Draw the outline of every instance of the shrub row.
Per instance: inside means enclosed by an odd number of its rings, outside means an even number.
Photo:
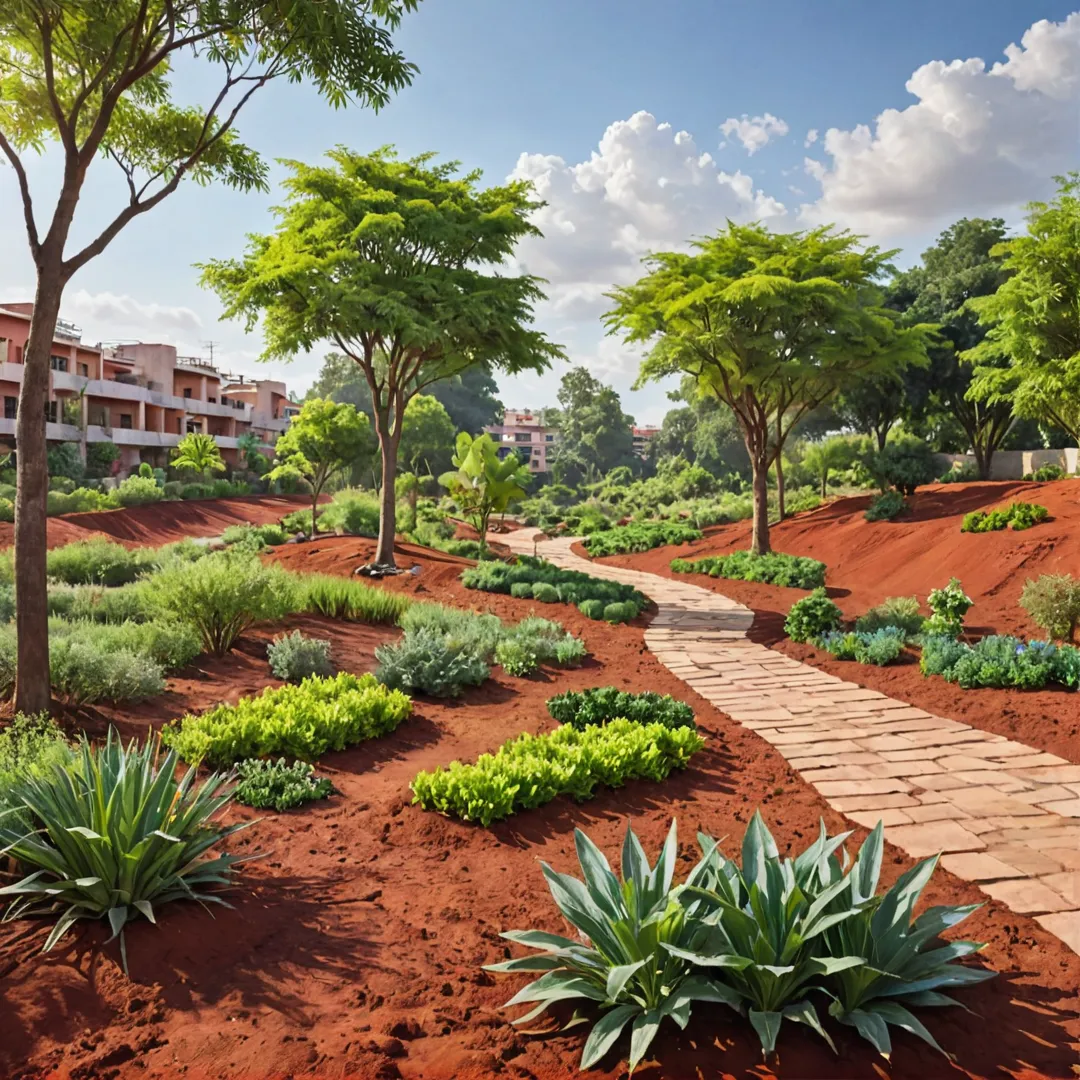
[[[372,674],[357,676],[342,672],[333,678],[308,677],[299,684],[266,690],[256,697],[242,699],[234,706],[225,704],[197,716],[188,715],[162,729],[162,740],[188,762],[227,765],[240,760],[282,753],[303,760],[313,760],[330,750],[338,750],[392,731],[411,714],[412,703],[407,695],[380,684]]]
[[[1012,502],[1006,507],[988,511],[975,511],[964,515],[961,526],[961,532],[982,532],[999,531],[1008,527],[1016,531],[1023,531],[1049,518],[1047,508],[1041,505],[1024,502]]]
[[[924,675],[938,675],[967,689],[980,687],[1038,689],[1052,682],[1074,690],[1080,683],[1080,649],[1070,645],[1060,645],[1039,641],[1024,642],[1010,635],[988,635],[971,646],[950,637],[928,636],[923,641],[920,668]]]
[[[246,523],[227,527],[222,535],[222,541],[228,545],[240,545],[248,547],[256,551],[261,551],[267,547],[280,545],[286,542],[288,535],[283,527],[279,524],[272,523],[261,525],[255,525]]]
[[[860,663],[881,666],[887,665],[897,660],[903,652],[906,638],[903,630],[896,627],[883,627],[873,631],[829,631],[815,638],[815,644],[839,660],[853,660]]]
[[[682,573],[702,573],[710,576],[807,589],[812,589],[824,585],[826,565],[814,559],[775,552],[759,555],[747,550],[740,550],[725,556],[708,556],[697,560],[673,559],[670,565],[671,571]]]
[[[602,725],[619,717],[639,723],[658,723],[670,728],[696,728],[693,710],[688,704],[676,700],[669,695],[661,695],[654,692],[631,693],[610,686],[561,693],[549,699],[546,704],[550,714],[559,724],[567,724],[580,730],[591,725]]]
[[[90,584],[113,587],[129,584],[166,566],[197,561],[208,554],[208,547],[186,540],[158,547],[127,548],[103,537],[76,542],[50,550],[47,554],[47,574],[50,579],[63,584],[74,585]]]
[[[417,774],[412,783],[414,801],[422,807],[487,826],[518,811],[540,806],[561,795],[569,795],[580,801],[591,797],[600,783],[614,788],[633,778],[663,779],[675,768],[684,768],[692,754],[704,746],[704,740],[692,728],[670,728],[661,723],[641,724],[618,718],[603,726],[590,726],[581,730],[565,724],[549,734],[521,736],[505,744],[493,754],[482,755],[474,764],[452,763],[447,767]]]
[[[661,546],[680,544],[700,539],[702,535],[701,531],[683,523],[673,521],[660,523],[636,522],[623,526],[618,526],[587,536],[582,541],[590,556],[599,557],[616,554],[642,552]]]

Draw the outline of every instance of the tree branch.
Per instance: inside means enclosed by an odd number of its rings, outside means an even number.
[[[0,130],[0,148],[11,163],[17,177],[23,209],[24,219],[31,251],[36,263],[40,254],[40,241],[33,210],[33,203],[26,172],[20,158],[4,134]]]

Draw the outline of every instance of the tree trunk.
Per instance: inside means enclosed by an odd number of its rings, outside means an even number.
[[[23,375],[16,426],[17,486],[15,505],[15,573],[17,657],[15,708],[30,715],[50,709],[50,681],[46,565],[46,498],[48,486],[45,408],[48,394],[51,351],[64,283],[58,266],[40,269],[28,341],[24,355]]]
[[[753,525],[751,550],[758,555],[766,554],[771,550],[769,535],[767,487],[768,464],[766,455],[762,451],[761,455],[751,455],[753,499]]]
[[[978,473],[980,480],[990,480],[990,464],[993,451],[983,447],[978,442],[973,440],[972,444],[972,448],[976,461]]]
[[[316,530],[317,508],[319,499],[321,492],[321,488],[313,488],[313,494],[312,515],[311,522],[312,526],[311,531],[311,538],[314,539],[316,535]]]
[[[775,460],[775,464],[777,481],[778,507],[778,521],[783,521],[786,515],[785,506],[785,485],[781,454],[778,452]]]
[[[823,501],[827,498],[827,493],[828,471],[826,468],[822,473],[821,480],[821,497]]]
[[[379,565],[396,566],[394,555],[394,544],[396,528],[396,507],[395,488],[397,461],[397,439],[387,431],[379,430],[382,472],[382,479],[379,534],[374,562]]]

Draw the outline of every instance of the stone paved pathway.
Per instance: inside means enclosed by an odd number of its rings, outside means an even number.
[[[540,541],[536,552],[555,564],[631,584],[655,601],[659,609],[645,634],[646,644],[662,663],[716,707],[772,744],[833,808],[868,828],[883,819],[888,840],[915,858],[943,852],[942,865],[1016,911],[1031,916],[1080,954],[1080,765],[951,719],[943,718],[843,680],[746,639],[754,616],[750,609],[712,590],[650,574],[586,561],[570,552],[570,538]],[[516,550],[532,554],[534,531],[527,528],[498,538]]]

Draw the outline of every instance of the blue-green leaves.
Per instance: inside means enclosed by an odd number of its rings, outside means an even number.
[[[515,1024],[534,1018],[552,1003],[573,998],[596,1002],[601,1013],[585,1044],[581,1068],[598,1064],[628,1030],[630,1071],[641,1062],[666,1018],[685,1028],[694,1002],[720,1003],[747,1016],[766,1054],[774,1052],[785,1020],[807,1025],[836,1049],[812,999],[832,999],[827,1013],[858,1033],[887,1057],[891,1052],[890,1024],[941,1048],[910,1008],[959,1004],[940,990],[992,978],[992,971],[952,963],[982,948],[971,941],[938,942],[939,935],[968,916],[974,907],[934,907],[913,920],[914,908],[938,861],[931,858],[910,869],[882,896],[876,895],[883,853],[883,827],[874,828],[852,861],[843,845],[851,833],[829,836],[823,822],[815,842],[794,858],[783,857],[759,813],[754,815],[743,838],[740,865],[724,856],[714,838],[698,834],[702,856],[682,884],[673,885],[677,848],[676,826],[673,821],[655,865],[651,865],[637,836],[628,826],[622,847],[620,879],[598,847],[580,830],[574,836],[583,880],[542,867],[560,913],[581,935],[579,940],[539,931],[509,931],[502,936],[538,952],[489,967],[499,972],[542,972],[507,1004],[539,1003]]]

